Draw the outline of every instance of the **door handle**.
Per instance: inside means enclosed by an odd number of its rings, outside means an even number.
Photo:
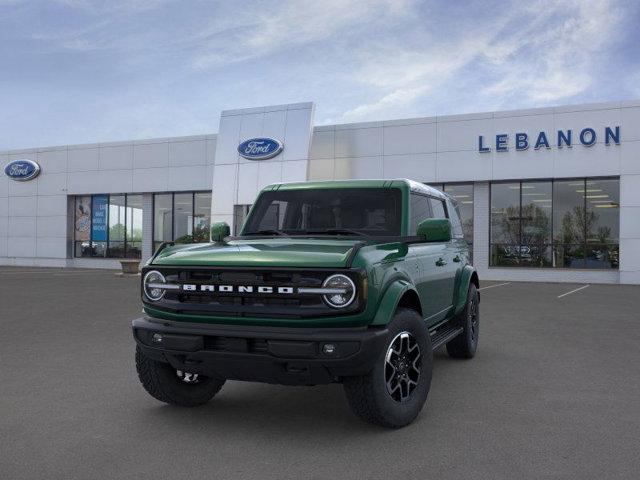
[[[457,263],[461,261],[461,257],[460,259],[459,255],[456,255],[453,259],[453,261]]]
[[[435,261],[436,266],[443,266],[447,264],[441,256],[436,262]]]

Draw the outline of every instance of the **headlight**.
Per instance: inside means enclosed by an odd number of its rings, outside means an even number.
[[[161,273],[157,271],[153,270],[145,274],[143,281],[143,287],[145,295],[152,301],[156,301],[161,300],[165,293],[165,289],[161,286],[166,283],[165,277]]]
[[[356,290],[354,283],[348,276],[341,274],[330,275],[324,282],[323,286],[324,289],[328,289],[333,291],[324,294],[323,297],[326,303],[332,307],[337,308],[343,308],[351,304],[355,298]]]

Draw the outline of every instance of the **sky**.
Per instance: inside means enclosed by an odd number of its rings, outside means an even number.
[[[226,109],[310,101],[316,102],[315,124],[330,124],[634,99],[640,99],[640,1],[506,1],[320,0],[238,1],[111,0],[101,1],[77,0],[24,1],[0,0],[0,150],[45,146],[212,133],[217,132],[220,112]]]

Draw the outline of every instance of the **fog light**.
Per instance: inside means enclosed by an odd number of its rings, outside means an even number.
[[[155,343],[160,343],[163,341],[163,337],[162,335],[158,333],[154,333],[152,337],[152,341]]]
[[[336,345],[328,343],[329,344],[324,344],[322,350],[324,354],[331,355],[335,353],[336,349]]]

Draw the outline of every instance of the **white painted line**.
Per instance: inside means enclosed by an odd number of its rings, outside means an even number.
[[[556,298],[561,298],[584,289],[590,286],[589,284],[583,286],[573,290],[560,295]]]
[[[510,284],[512,282],[507,282],[503,283],[490,285],[483,287],[479,288],[478,290],[480,291],[486,289],[502,286]]]
[[[89,272],[87,271],[77,271],[79,272],[70,271],[66,272],[62,271],[56,271],[54,272],[42,270],[34,270],[30,271],[0,271],[0,276],[9,275],[28,275],[57,276],[90,275],[92,274],[99,275],[111,274],[115,271],[94,271]]]

